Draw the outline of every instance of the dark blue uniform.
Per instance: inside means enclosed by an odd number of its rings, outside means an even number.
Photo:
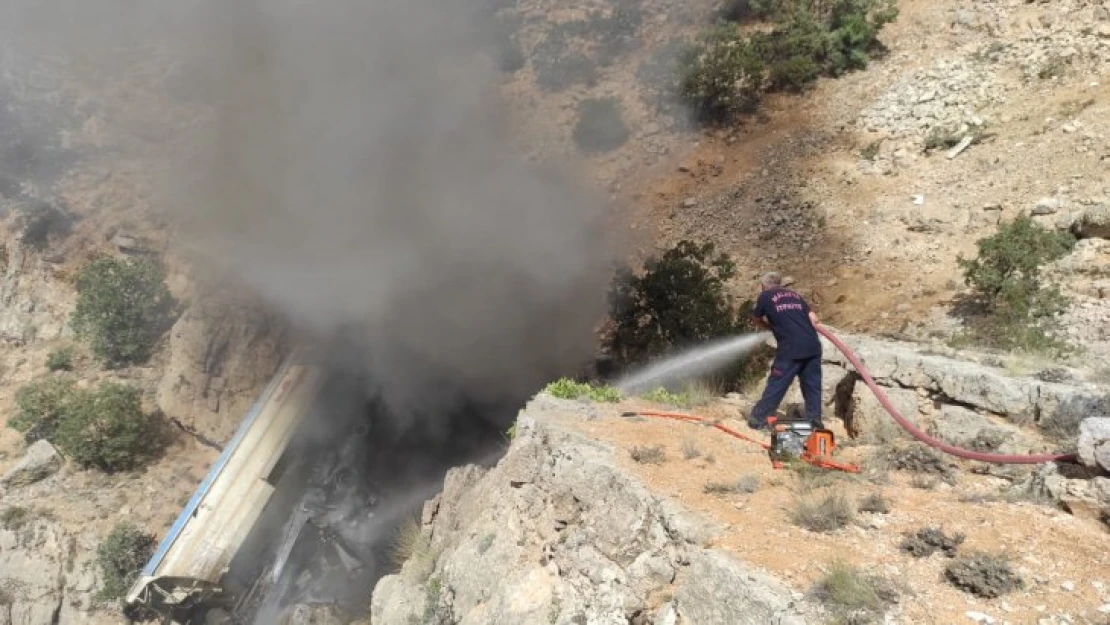
[[[752,313],[754,317],[766,319],[777,342],[776,354],[764,393],[753,409],[749,419],[749,425],[754,428],[766,427],[768,417],[779,407],[795,377],[798,377],[804,401],[806,418],[817,426],[821,425],[821,362],[822,348],[817,332],[809,318],[810,307],[798,293],[782,287],[775,287],[762,291]]]

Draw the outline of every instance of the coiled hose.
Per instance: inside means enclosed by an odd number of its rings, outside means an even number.
[[[831,342],[849,361],[885,409],[898,424],[918,440],[945,453],[966,459],[999,464],[1039,464],[1051,462],[1077,462],[1076,454],[1048,454],[1016,455],[979,452],[951,445],[930,436],[900,414],[891,403],[881,388],[875,382],[867,368],[853,351],[825,327],[818,325],[816,330]]]

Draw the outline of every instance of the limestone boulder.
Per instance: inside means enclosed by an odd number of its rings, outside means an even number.
[[[1084,239],[1093,238],[1110,239],[1110,204],[1097,204],[1085,208],[1071,226],[1071,231],[1077,238]]]
[[[1079,432],[1078,451],[1080,461],[1086,466],[1100,469],[1105,472],[1110,472],[1110,417],[1090,417],[1083,420],[1080,424]]]
[[[9,488],[16,488],[34,483],[45,479],[59,470],[63,463],[63,459],[49,442],[45,440],[39,440],[29,446],[21,459],[0,478],[0,487]]]

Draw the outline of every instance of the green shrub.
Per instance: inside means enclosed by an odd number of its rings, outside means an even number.
[[[561,399],[578,399],[585,398],[597,402],[615,403],[621,400],[622,396],[619,390],[608,386],[594,386],[588,383],[580,382],[567,378],[561,378],[545,387],[544,392]]]
[[[51,372],[62,371],[72,371],[73,367],[74,351],[73,347],[68,346],[52,351],[47,357],[46,366]]]
[[[120,260],[102,257],[83,268],[76,280],[78,299],[73,318],[73,325],[78,335],[89,341],[95,355],[113,366],[139,363],[146,360],[169,323],[174,303],[165,283],[162,270],[149,260]]]
[[[720,24],[698,37],[698,42],[686,52],[680,63],[679,95],[690,108],[699,121],[726,123],[742,114],[752,112],[757,105],[764,87],[765,64],[756,47],[732,24]]]
[[[19,389],[15,395],[16,413],[8,422],[9,426],[22,434],[28,443],[43,439],[53,440],[56,429],[65,416],[76,394],[80,392],[75,388],[73,380],[69,378],[52,376],[31,382]]]
[[[46,438],[69,458],[84,467],[93,467],[109,472],[134,468],[156,451],[162,442],[155,421],[142,412],[139,389],[113,383],[104,383],[94,390],[78,389],[70,378],[63,377],[49,377],[26,384],[16,394],[16,413],[9,421],[9,426],[22,433],[28,442]]]
[[[772,31],[754,37],[770,70],[770,88],[775,89],[801,90],[822,75],[838,76],[850,70],[867,68],[872,52],[879,48],[878,35],[884,26],[896,18],[898,12],[893,0],[778,0],[764,3],[761,13],[772,17],[777,24]]]
[[[894,0],[731,0],[718,15],[726,20],[739,21],[758,19],[772,21],[773,27],[747,37],[732,22],[722,21],[702,35],[698,44],[685,57],[680,69],[680,94],[702,122],[726,122],[755,108],[764,90],[802,90],[823,75],[835,77],[851,70],[865,68],[876,51],[883,50],[877,35],[899,14]]]
[[[653,402],[670,406],[685,408],[691,406],[692,404],[690,395],[686,392],[674,393],[661,386],[647,393],[642,395],[643,399]]]
[[[103,585],[99,595],[102,600],[119,600],[124,596],[154,552],[156,545],[155,537],[142,531],[129,523],[122,523],[115,526],[97,549],[97,560],[102,573]]]
[[[578,113],[579,117],[573,131],[573,139],[580,149],[587,152],[606,152],[618,148],[626,142],[629,136],[629,130],[623,120],[617,98],[592,98],[584,100],[579,104]]]
[[[1021,216],[1010,222],[1002,225],[995,234],[977,241],[978,255],[970,260],[960,256],[957,261],[972,292],[969,302],[976,314],[967,320],[971,339],[997,348],[1033,351],[1062,351],[1066,348],[1050,335],[1045,325],[1052,316],[1066,309],[1067,301],[1056,287],[1044,284],[1041,272],[1043,266],[1064,256],[1074,247],[1075,240],[1071,235],[1048,230],[1036,223],[1028,216]]]
[[[152,420],[142,411],[140,393],[137,388],[111,383],[103,383],[94,391],[76,393],[67,405],[63,418],[58,422],[53,442],[71,459],[84,467],[94,467],[107,472],[131,469],[141,464],[149,451],[155,433]]]
[[[826,26],[818,23],[809,12],[801,12],[790,16],[789,20],[772,31],[755,36],[753,40],[761,56],[769,67],[768,87],[773,90],[789,90],[798,91],[809,85],[826,71],[822,61],[829,55],[830,41]]]
[[[725,286],[735,275],[735,264],[726,254],[717,254],[712,243],[700,245],[684,239],[659,257],[647,258],[642,275],[637,275],[628,267],[619,267],[612,281],[609,293],[611,328],[605,340],[606,346],[618,367],[624,368],[642,363],[676,349],[686,348],[713,339],[749,332],[754,329],[750,320],[751,302],[746,302],[737,310]],[[744,383],[762,375],[771,354],[771,350],[763,349],[739,364],[709,379],[712,390],[734,390]]]

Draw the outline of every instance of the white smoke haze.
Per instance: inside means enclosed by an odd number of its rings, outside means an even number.
[[[179,64],[189,97],[208,111],[207,122],[190,131],[188,145],[172,162],[161,164],[160,203],[169,210],[191,252],[236,274],[303,330],[321,338],[343,337],[380,387],[387,404],[402,412],[435,414],[463,396],[479,402],[516,398],[592,356],[593,326],[603,316],[609,256],[601,224],[603,201],[567,175],[530,166],[512,146],[492,62],[480,53],[487,42],[462,5],[425,0],[236,0],[232,2],[8,2],[2,15],[23,24],[21,41],[62,46],[85,59],[117,58],[121,51],[154,43]]]

